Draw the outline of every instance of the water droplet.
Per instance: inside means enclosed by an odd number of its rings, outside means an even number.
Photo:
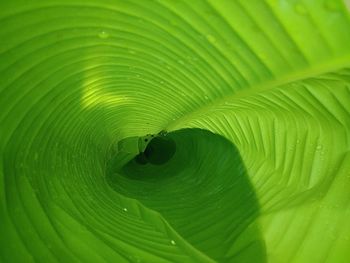
[[[321,150],[322,149],[322,145],[318,145],[316,148],[316,150]]]
[[[135,262],[140,263],[141,261],[141,259],[137,256],[133,255],[129,255],[130,262]]]
[[[171,240],[171,244],[174,245],[176,245],[176,242],[173,240]]]
[[[136,77],[139,78],[140,78],[140,74],[136,74]]]
[[[123,211],[127,212],[129,210],[127,208],[123,208]]]
[[[213,35],[208,34],[206,37],[209,42],[213,44],[216,43],[217,40],[216,39]]]
[[[298,138],[296,141],[296,144],[300,144],[300,140]]]
[[[186,57],[188,61],[189,61],[193,63],[194,63],[198,61],[198,57],[194,56],[187,55]]]
[[[136,263],[140,263],[141,261],[141,259],[140,258],[135,256],[134,259],[134,260]]]
[[[299,3],[299,5],[298,3],[295,7],[295,11],[299,14],[302,15],[306,15],[308,12],[305,6],[304,5]]]
[[[166,83],[162,80],[159,82],[162,84]]]
[[[206,95],[204,96],[205,100],[208,100],[210,98]]]
[[[128,53],[132,54],[136,54],[136,51],[130,49],[129,48]]]
[[[177,62],[182,65],[184,65],[185,64],[183,60],[178,60]]]
[[[100,37],[98,38],[105,39],[109,37],[109,35],[106,31],[102,30],[103,31],[99,32],[98,36]]]

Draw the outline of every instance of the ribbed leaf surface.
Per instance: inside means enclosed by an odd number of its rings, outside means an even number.
[[[33,1],[13,0],[0,2],[0,262],[9,262],[298,262],[350,262],[350,5],[348,0],[178,0],[43,0]],[[158,133],[163,130],[169,132],[165,136],[176,143],[176,152],[172,159],[164,164],[141,164],[132,159],[137,152],[132,138]],[[111,159],[128,163],[110,169]],[[118,152],[118,142],[131,141]]]

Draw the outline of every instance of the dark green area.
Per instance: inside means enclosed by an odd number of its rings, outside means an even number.
[[[146,148],[143,152],[141,152],[135,157],[135,161],[139,164],[145,164],[149,162],[150,163],[156,165],[160,165],[164,164],[170,160],[172,158],[176,151],[176,145],[174,141],[174,140],[169,137],[163,136],[158,136],[150,139],[144,139],[144,140],[147,144],[148,140],[149,142]]]
[[[112,187],[121,194],[138,200],[148,207],[161,213],[180,235],[197,248],[216,260],[223,262],[235,260],[231,256],[244,258],[255,253],[255,262],[265,262],[264,246],[258,229],[253,223],[259,214],[259,207],[254,190],[248,178],[245,166],[237,149],[231,142],[220,136],[204,130],[196,129],[184,129],[153,138],[147,146],[145,151],[129,162],[118,172],[114,171],[107,176]],[[176,151],[173,157],[162,163],[154,157],[169,156],[169,152],[173,150],[176,143]],[[144,162],[148,158],[154,162]]]

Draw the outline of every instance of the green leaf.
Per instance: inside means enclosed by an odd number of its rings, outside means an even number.
[[[76,0],[30,1],[14,0],[1,3],[0,18],[0,262],[306,262],[350,262],[350,110],[350,5],[348,0],[190,0],[145,0]]]

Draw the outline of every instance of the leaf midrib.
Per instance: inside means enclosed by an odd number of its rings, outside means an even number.
[[[184,115],[177,119],[168,123],[165,127],[165,130],[170,131],[182,128],[184,124],[188,122],[188,120],[194,119],[198,116],[203,115],[207,112],[216,107],[223,104],[228,101],[232,102],[238,99],[254,96],[261,93],[274,89],[278,89],[289,84],[320,76],[339,71],[345,68],[350,67],[350,54],[345,56],[324,64],[319,64],[316,66],[299,71],[293,72],[278,79],[273,80],[254,86],[248,87],[232,94],[228,94],[227,96],[221,97],[211,102],[204,104],[200,107],[194,109],[188,112]]]

